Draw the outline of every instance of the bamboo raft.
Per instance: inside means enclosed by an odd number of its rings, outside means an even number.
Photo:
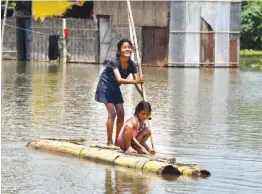
[[[194,164],[177,163],[173,157],[173,159],[161,158],[156,156],[140,154],[127,154],[122,151],[119,147],[113,146],[109,146],[102,144],[91,144],[87,145],[84,143],[86,140],[85,138],[77,139],[66,139],[44,138],[33,140],[27,144],[27,147],[39,150],[43,150],[62,153],[68,155],[78,157],[81,159],[92,160],[125,167],[129,168],[133,168],[145,172],[151,172],[161,176],[183,176],[195,178],[201,177],[203,178],[208,177],[212,174],[210,172],[204,169],[198,167]]]

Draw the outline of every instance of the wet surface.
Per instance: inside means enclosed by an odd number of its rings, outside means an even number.
[[[146,67],[142,70],[146,76],[146,88],[148,99],[152,106],[153,111],[152,116],[153,133],[158,154],[165,157],[175,157],[178,162],[194,163],[210,171],[212,175],[206,179],[191,179],[184,177],[173,179],[163,178],[138,171],[101,164],[29,149],[25,146],[30,140],[40,137],[59,137],[78,138],[85,135],[89,139],[97,138],[102,141],[106,141],[106,132],[105,123],[107,116],[104,105],[95,102],[94,95],[99,76],[105,66],[69,64],[67,68],[46,63],[17,63],[13,61],[2,61],[2,116],[1,131],[2,193],[151,193],[261,193],[262,149],[262,102],[262,72],[243,72],[238,69],[200,69],[152,68]],[[133,85],[122,85],[126,119],[132,115],[135,107],[141,99]]]

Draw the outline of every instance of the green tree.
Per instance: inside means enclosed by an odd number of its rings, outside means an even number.
[[[241,49],[247,49],[262,50],[262,1],[243,1],[242,4],[242,10],[241,31],[241,39],[240,37],[241,43]]]
[[[24,1],[19,1],[15,0],[17,1],[8,1],[8,7],[14,7],[16,11],[19,11],[24,12],[25,15],[31,15],[31,12],[32,0]],[[1,0],[1,5],[5,5],[5,1],[3,0]]]

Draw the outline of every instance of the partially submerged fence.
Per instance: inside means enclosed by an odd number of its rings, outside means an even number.
[[[68,62],[86,62],[95,63],[97,58],[97,48],[98,44],[97,39],[97,27],[95,21],[86,19],[78,19],[68,18],[66,21],[67,28],[69,29],[70,34],[67,41]],[[63,31],[62,28],[62,18],[48,18],[43,21],[45,22],[37,21],[33,21],[32,28],[33,31],[41,32],[43,34],[32,33],[31,58],[33,60],[48,61],[48,41],[49,35],[54,34],[58,34],[62,36]]]
[[[98,51],[98,30],[96,22],[94,20],[84,19],[79,19],[67,18],[67,29],[69,27],[70,35],[67,41],[68,62],[76,62],[95,63],[97,62],[98,54],[97,49]],[[46,18],[42,23],[40,20],[34,21],[33,19],[30,32],[31,39],[30,37],[30,59],[37,61],[48,61],[49,35],[56,34],[62,35],[63,31],[62,26],[62,18]],[[24,29],[17,28],[16,23],[16,18],[13,17],[7,20],[6,23],[3,46],[3,59],[16,59],[17,54],[16,50],[17,43],[16,30],[26,30]]]
[[[5,59],[16,59],[17,57],[17,52],[16,45],[17,47],[16,40],[16,22],[15,18],[11,18],[10,20],[9,17],[6,21],[6,25],[4,31],[3,45],[2,50],[2,58]]]

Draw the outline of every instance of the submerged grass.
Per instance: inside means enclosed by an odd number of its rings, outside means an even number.
[[[245,70],[261,71],[262,71],[262,56],[260,57],[256,57],[252,56],[254,57],[241,57],[240,69]]]

